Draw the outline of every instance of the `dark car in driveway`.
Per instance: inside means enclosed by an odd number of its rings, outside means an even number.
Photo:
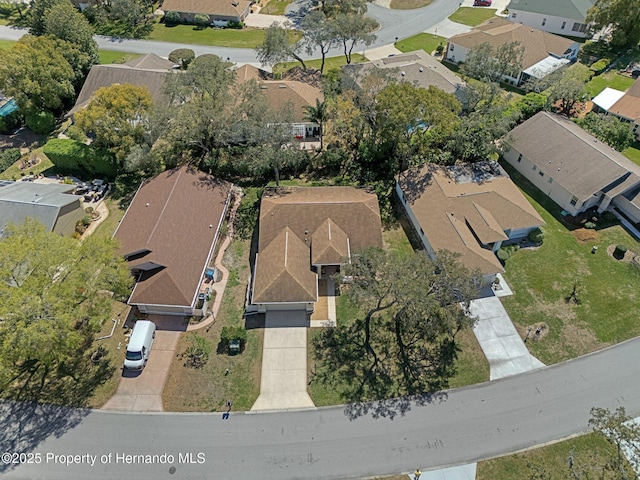
[[[474,0],[474,6],[491,6],[492,4],[492,0]]]

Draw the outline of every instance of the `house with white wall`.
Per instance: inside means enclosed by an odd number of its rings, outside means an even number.
[[[514,128],[509,134],[509,149],[504,155],[505,160],[570,215],[574,216],[596,206],[599,212],[615,207],[635,222],[640,222],[640,167],[615,150],[593,136],[565,117],[547,112],[540,112],[533,117]]]
[[[542,78],[556,69],[576,60],[580,46],[578,42],[534,28],[520,24],[513,23],[500,17],[495,17],[475,27],[469,32],[457,35],[449,38],[444,60],[454,63],[465,62],[470,50],[474,47],[484,43],[488,44],[495,49],[505,43],[518,42],[523,49],[522,66],[521,71],[514,77],[505,76],[504,81],[518,86],[531,78]]]
[[[513,183],[502,167],[496,162],[481,162],[469,165],[444,166],[433,164],[425,164],[402,172],[396,179],[396,193],[426,252],[433,258],[443,249],[459,254],[461,263],[470,270],[480,272],[484,285],[490,284],[498,273],[505,272],[496,254],[504,242],[513,242],[526,237],[532,229],[544,225],[544,221]]]
[[[592,100],[595,106],[595,110],[618,117],[622,121],[632,124],[632,129],[637,139],[640,140],[640,78],[625,92],[607,87],[598,95]]]
[[[536,28],[553,34],[584,38],[589,37],[589,29],[586,19],[588,10],[594,6],[596,0],[511,0],[508,6],[508,19],[512,22]]]

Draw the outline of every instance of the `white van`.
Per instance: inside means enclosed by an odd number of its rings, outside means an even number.
[[[126,351],[126,355],[124,363],[125,368],[133,370],[142,370],[146,364],[152,347],[155,336],[156,326],[153,322],[145,320],[138,320],[135,324]]]

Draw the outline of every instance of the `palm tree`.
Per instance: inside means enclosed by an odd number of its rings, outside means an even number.
[[[323,150],[323,124],[327,119],[328,113],[327,106],[326,102],[316,99],[316,105],[314,106],[310,105],[305,107],[306,111],[305,119],[310,122],[316,123],[319,127],[320,137],[320,150]]]

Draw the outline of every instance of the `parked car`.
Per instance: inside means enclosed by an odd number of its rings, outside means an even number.
[[[474,0],[474,6],[491,6],[492,4],[492,0]]]

